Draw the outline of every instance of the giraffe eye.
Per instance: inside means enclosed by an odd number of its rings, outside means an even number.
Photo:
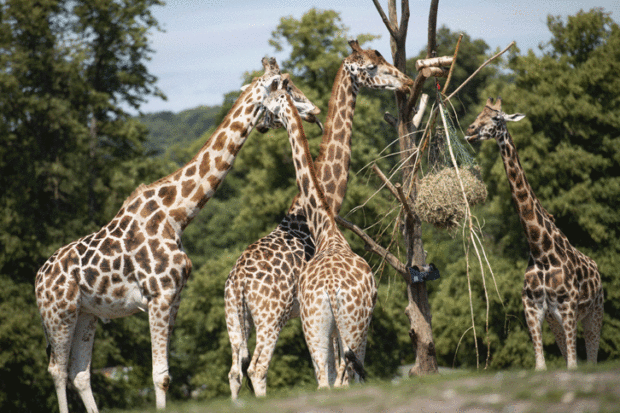
[[[378,66],[375,64],[370,64],[367,66],[367,70],[373,70]]]

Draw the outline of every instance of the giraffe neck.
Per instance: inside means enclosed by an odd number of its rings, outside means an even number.
[[[355,109],[356,99],[359,89],[359,84],[353,81],[351,76],[347,73],[342,63],[335,78],[329,103],[327,115],[319,153],[314,163],[316,173],[328,203],[334,215],[338,214],[346,194],[351,154],[351,147],[352,125]],[[290,209],[295,210],[295,202]]]
[[[311,233],[315,241],[317,249],[326,242],[333,239],[339,232],[332,211],[317,177],[314,165],[303,128],[302,122],[298,113],[294,108],[291,96],[285,95],[289,106],[286,112],[287,120],[286,125],[293,156],[296,173],[296,180],[299,191],[299,195],[296,200],[303,210]]]
[[[531,256],[535,259],[539,257],[548,250],[551,236],[555,231],[556,227],[553,220],[540,203],[528,181],[522,168],[516,148],[510,135],[504,125],[503,129],[500,133],[498,140],[500,151],[511,190],[512,199],[518,214],[528,242]]]
[[[244,90],[234,104],[222,122],[197,154],[187,164],[168,176],[152,184],[148,188],[157,190],[165,211],[178,226],[177,230],[182,231],[200,211],[206,203],[212,196],[231,168],[236,157],[263,111],[261,104],[266,92],[263,86],[256,81],[252,85]]]

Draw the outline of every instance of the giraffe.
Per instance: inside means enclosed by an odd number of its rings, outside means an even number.
[[[304,335],[312,358],[319,389],[329,387],[334,381],[336,385],[343,385],[345,370],[354,370],[360,377],[364,377],[363,364],[365,353],[367,334],[377,296],[376,284],[370,267],[365,260],[354,253],[338,228],[335,219],[316,173],[299,114],[286,90],[277,89],[264,102],[266,108],[287,130],[292,151],[299,193],[298,202],[305,214],[308,227],[315,243],[315,253],[299,273],[297,296]],[[333,336],[341,350],[339,375],[335,378]]]
[[[280,331],[289,319],[299,317],[299,307],[296,297],[297,276],[303,265],[314,253],[314,242],[306,223],[305,214],[296,196],[282,221],[271,233],[249,246],[238,259],[230,273],[225,288],[226,318],[232,352],[232,365],[229,376],[232,399],[237,399],[245,369],[256,396],[266,395],[266,376]],[[390,64],[376,50],[362,50],[357,41],[351,40],[352,53],[342,63],[335,77],[328,106],[328,112],[319,153],[315,163],[316,171],[333,214],[338,214],[346,192],[351,150],[352,125],[358,91],[362,87],[407,90],[414,82]],[[247,345],[252,323],[256,330],[256,345],[251,361]],[[267,111],[264,124],[256,127],[260,130],[266,130],[270,119],[271,114]]]
[[[180,303],[180,293],[190,275],[192,264],[182,247],[181,238],[182,232],[212,196],[232,166],[238,152],[264,110],[262,103],[268,92],[270,84],[281,77],[276,60],[264,58],[262,62],[265,70],[263,75],[254,79],[241,94],[223,121],[198,153],[184,166],[173,173],[149,185],[141,185],[130,195],[114,218],[100,230],[62,247],[52,255],[37,273],[35,284],[37,303],[51,352],[48,370],[53,377],[61,413],[67,413],[66,382],[71,379],[89,413],[98,411],[90,385],[90,368],[96,323],[99,317],[104,321],[133,314],[139,311],[148,311],[152,349],[153,377],[157,408],[164,408],[170,380],[168,369],[168,352],[170,336]],[[317,109],[306,100],[298,103],[305,117],[313,118],[311,112]],[[297,95],[296,102],[304,99]]]
[[[572,246],[566,237],[556,225],[553,218],[542,206],[532,190],[520,163],[516,148],[506,126],[506,121],[519,121],[525,117],[521,114],[509,115],[501,111],[501,98],[494,103],[489,97],[483,110],[469,127],[466,139],[471,142],[494,138],[498,144],[510,186],[513,200],[529,245],[529,260],[522,295],[526,320],[535,350],[535,370],[546,370],[542,340],[542,323],[546,318],[569,369],[577,368],[576,344],[577,322],[581,320],[585,337],[588,362],[596,363],[603,318],[603,304],[604,298],[600,275],[595,262]]]

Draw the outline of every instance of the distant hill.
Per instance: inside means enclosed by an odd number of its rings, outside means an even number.
[[[149,129],[149,135],[145,144],[146,149],[154,156],[159,156],[164,154],[168,148],[176,144],[191,143],[214,125],[217,116],[221,109],[221,106],[201,106],[195,108],[182,111],[176,114],[172,112],[166,111],[143,115],[137,118]]]

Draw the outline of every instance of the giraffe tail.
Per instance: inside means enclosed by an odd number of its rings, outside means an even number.
[[[361,381],[366,381],[366,373],[364,368],[362,364],[355,354],[350,348],[344,354],[346,361],[347,359],[347,364],[351,363],[352,367],[359,377]]]
[[[350,364],[361,381],[365,381],[366,377],[366,373],[362,363],[353,350],[349,342],[345,337],[349,335],[347,333],[343,328],[340,318],[340,311],[343,305],[340,294],[340,290],[339,289],[333,297],[330,293],[330,304],[335,320],[336,325],[343,349],[347,349],[344,352],[344,356],[346,364],[342,374]]]
[[[246,335],[246,317],[245,315],[249,310],[245,301],[245,297],[242,296],[238,303],[237,308],[237,315],[239,320],[239,324],[241,328],[242,342],[242,348],[240,349],[241,367],[242,377],[246,377],[246,383],[248,388],[254,393],[254,389],[251,381],[248,376],[248,369],[250,365],[251,359],[247,347],[247,342],[249,338]]]

